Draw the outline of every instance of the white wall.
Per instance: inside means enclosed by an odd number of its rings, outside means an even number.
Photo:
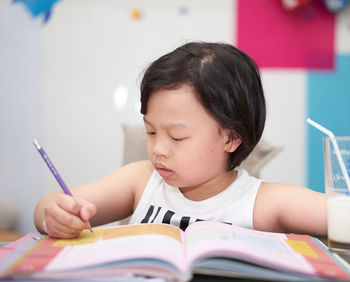
[[[33,230],[32,216],[37,199],[43,195],[44,179],[44,172],[42,163],[38,163],[37,156],[31,143],[34,137],[43,138],[43,111],[42,70],[43,66],[42,55],[42,29],[40,21],[33,21],[21,6],[2,1],[0,5],[0,130],[0,196],[14,202],[18,207],[20,215],[17,230],[24,233]]]

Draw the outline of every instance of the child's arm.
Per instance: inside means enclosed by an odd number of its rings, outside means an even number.
[[[42,198],[35,209],[34,218],[35,225],[38,231],[48,234],[53,237],[68,238],[77,236],[81,230],[87,227],[88,219],[93,226],[99,225],[118,220],[128,216],[132,213],[138,202],[153,170],[152,164],[148,161],[142,161],[127,165],[119,169],[107,176],[95,182],[70,189],[74,197],[59,193],[50,194]]]
[[[253,223],[254,229],[269,231],[289,232],[322,235],[327,235],[327,217],[326,198],[325,194],[317,192],[301,186],[295,185],[275,183],[269,183],[265,182],[260,185],[254,208],[254,216]]]

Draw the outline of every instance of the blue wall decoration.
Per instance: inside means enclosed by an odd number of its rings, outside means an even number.
[[[43,22],[46,23],[49,19],[51,15],[53,5],[60,0],[12,0],[13,3],[22,2],[29,11],[34,18],[43,14]]]

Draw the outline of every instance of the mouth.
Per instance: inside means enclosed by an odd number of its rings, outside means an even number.
[[[167,168],[161,164],[157,163],[156,162],[155,167],[158,172],[163,178],[167,178],[173,175],[174,173],[173,171]]]

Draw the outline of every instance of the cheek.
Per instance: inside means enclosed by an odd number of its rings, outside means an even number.
[[[176,152],[176,159],[181,163],[180,166],[182,166],[184,170],[189,169],[194,170],[209,166],[210,167],[214,165],[216,166],[225,161],[223,159],[225,155],[224,152],[217,143],[211,144],[201,142],[201,143],[193,145],[185,150]]]
[[[224,152],[224,145],[221,139],[222,138],[216,137],[218,138],[208,138],[206,142],[203,142],[202,147],[202,151],[206,153],[206,154],[210,156],[214,155],[221,154]]]
[[[206,150],[199,150],[182,156],[176,159],[176,171],[178,176],[188,185],[193,185],[205,181],[214,177],[219,174],[226,169],[227,164],[226,160],[227,158],[222,154],[215,148],[206,148]]]
[[[203,166],[208,166],[214,169],[214,167],[217,168],[221,169],[222,167],[226,167],[226,164],[228,155],[226,151],[224,150],[224,146],[221,140],[219,139],[215,139],[217,140],[214,140],[209,144],[203,148],[202,155],[202,160],[200,161],[204,162]]]
[[[149,159],[152,160],[153,148],[153,146],[152,141],[151,141],[147,139],[146,148]]]

